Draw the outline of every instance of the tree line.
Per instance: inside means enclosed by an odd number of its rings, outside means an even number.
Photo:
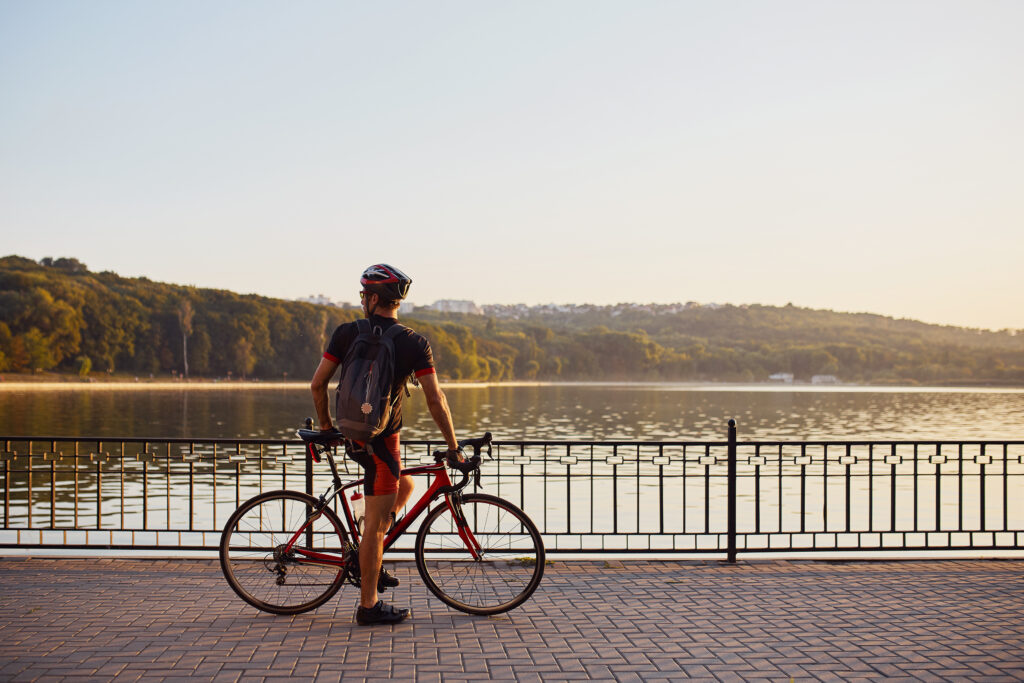
[[[439,373],[445,379],[485,381],[542,380],[766,381],[772,373],[791,373],[800,381],[817,375],[834,375],[844,382],[945,384],[1024,384],[1024,334],[939,326],[866,314],[848,314],[792,307],[749,306],[691,307],[664,312],[653,306],[589,307],[581,314],[535,313],[513,318],[445,314],[419,309],[402,320],[430,339]],[[361,311],[120,277],[112,272],[93,273],[74,258],[33,260],[13,255],[0,259],[0,371],[156,374],[214,378],[306,379],[312,372],[335,326],[361,316]]]

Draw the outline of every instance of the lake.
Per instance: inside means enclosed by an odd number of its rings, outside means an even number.
[[[445,385],[458,435],[475,436],[489,429],[497,440],[684,440],[723,439],[729,417],[738,420],[740,439],[846,440],[851,439],[1024,439],[1024,389],[828,387],[804,386],[581,383],[525,385]],[[235,384],[178,384],[0,385],[0,436],[54,436],[228,438],[291,438],[305,417],[314,415],[307,385]],[[439,438],[421,395],[416,390],[405,402],[405,439]]]
[[[460,437],[492,432],[496,441],[637,441],[638,445],[506,445],[485,469],[485,489],[521,504],[545,530],[553,547],[634,547],[634,542],[668,549],[720,547],[726,496],[724,445],[659,446],[657,442],[725,441],[728,418],[739,421],[739,528],[743,533],[890,529],[1019,529],[1024,516],[1024,498],[1018,494],[1024,475],[1024,451],[1020,443],[1006,447],[920,445],[876,446],[761,446],[743,441],[1024,441],[1024,389],[940,389],[794,386],[583,383],[579,384],[447,385],[445,389]],[[215,532],[240,501],[268,487],[303,487],[304,458],[294,446],[289,453],[253,446],[234,451],[202,445],[155,446],[152,453],[132,443],[121,457],[92,462],[93,445],[84,443],[81,458],[67,457],[74,449],[63,445],[58,461],[46,460],[44,440],[29,479],[26,458],[9,460],[10,509],[5,507],[5,523],[13,527],[46,525],[111,529],[100,543],[139,543],[132,530],[125,542],[116,530],[204,529],[197,544],[216,543]],[[308,387],[303,384],[140,384],[0,386],[0,436],[11,437],[11,450],[25,450],[15,437],[145,438],[291,439],[305,417],[313,414]],[[406,404],[404,438],[440,440],[422,398],[416,390]],[[1015,543],[990,534],[970,543]],[[406,465],[415,465],[424,453],[408,458]],[[963,542],[947,536],[939,544]],[[320,466],[321,490],[327,469]]]

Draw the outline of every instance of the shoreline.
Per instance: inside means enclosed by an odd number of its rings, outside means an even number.
[[[614,381],[610,380],[570,381],[507,381],[491,382],[444,380],[440,384],[446,389],[456,390],[472,388],[573,387],[643,388],[670,391],[828,392],[925,393],[1017,393],[1024,392],[1024,386],[968,384],[947,385],[827,384],[760,382]],[[133,379],[123,378],[86,381],[67,378],[23,379],[10,379],[0,376],[0,392],[23,391],[104,391],[177,390],[181,391],[292,390],[309,389],[309,381],[211,380]]]

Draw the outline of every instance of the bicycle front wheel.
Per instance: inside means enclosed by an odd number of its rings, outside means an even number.
[[[346,552],[341,522],[332,509],[326,507],[320,516],[310,524],[311,533],[303,532],[291,549],[286,550],[287,544],[302,527],[310,513],[318,503],[317,499],[300,492],[281,490],[261,494],[243,503],[227,522],[220,542],[220,559],[223,572],[232,589],[245,601],[262,610],[276,614],[297,614],[317,608],[333,596],[344,582],[343,570],[337,565],[313,563],[294,550],[301,549],[330,554],[340,560]]]
[[[446,604],[468,614],[487,615],[501,613],[517,607],[530,597],[539,585],[544,569],[545,553],[539,530],[522,510],[505,500],[485,494],[463,495],[460,508],[467,524],[460,535],[458,516],[448,504],[440,505],[430,512],[418,532],[415,549],[417,567],[428,589]],[[463,536],[479,545],[480,551],[475,559],[471,553]]]

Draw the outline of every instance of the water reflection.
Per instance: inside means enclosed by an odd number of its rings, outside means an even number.
[[[525,386],[448,386],[447,393],[459,435],[475,435],[489,430],[500,440],[562,439],[595,440],[695,440],[724,438],[726,419],[738,419],[741,439],[1017,439],[1024,433],[1024,390],[992,390],[788,389],[782,388],[667,385],[569,384]],[[313,410],[306,385],[260,387],[144,389],[77,388],[0,390],[0,435],[219,438],[287,438]],[[405,439],[437,438],[437,432],[419,391],[405,402]]]
[[[939,531],[967,536],[967,540],[936,540],[937,544],[1011,545],[1024,517],[1024,497],[1018,496],[1024,477],[1024,442],[1000,444],[807,444],[740,443],[737,460],[738,522],[740,533],[805,535],[814,533],[851,534],[853,544],[889,531],[892,543],[918,544],[921,535]],[[3,528],[53,527],[121,531],[195,531],[213,535],[196,543],[215,544],[216,531],[238,503],[264,489],[304,487],[305,460],[300,446],[292,444],[218,444],[81,440],[74,443],[9,439],[0,457],[4,485]],[[629,543],[679,549],[720,541],[726,520],[727,448],[718,443],[571,443],[499,444],[483,475],[484,491],[508,498],[528,510],[556,547],[622,547]],[[407,441],[405,462],[411,466],[428,448]],[[326,489],[328,474],[323,466],[316,469],[315,491]],[[0,531],[0,542],[27,542],[15,531]],[[354,465],[341,457],[345,480],[359,476]]]
[[[621,385],[562,385],[530,387],[462,387],[448,393],[459,427],[474,432],[487,429],[505,439],[658,440],[722,439],[727,418],[737,418],[743,439],[914,439],[1019,438],[1024,430],[1024,392],[951,391],[796,391]],[[407,423],[418,433],[426,436],[434,433],[428,413],[420,406],[412,404]]]

